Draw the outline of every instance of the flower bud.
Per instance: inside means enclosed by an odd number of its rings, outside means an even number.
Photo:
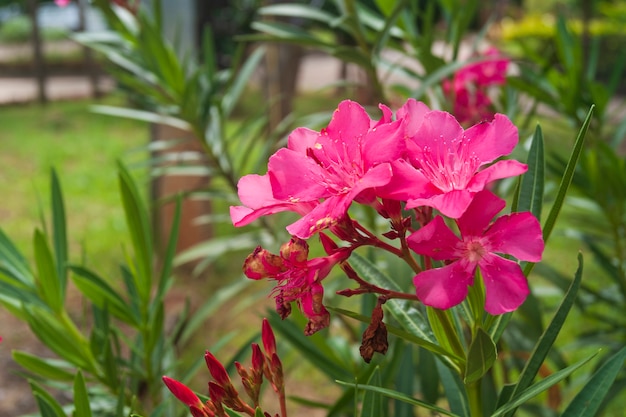
[[[273,254],[259,246],[248,256],[244,262],[243,271],[248,278],[256,280],[264,278],[273,277],[277,275],[285,270],[284,260],[279,256]]]
[[[307,259],[308,259],[309,247],[306,241],[297,237],[293,236],[290,241],[282,245],[280,249],[280,253],[281,257],[287,261],[292,264],[301,264],[306,263]]]
[[[202,402],[192,390],[180,382],[166,376],[163,376],[162,379],[165,384],[175,397],[189,407],[195,407],[202,408]]]
[[[217,384],[225,388],[230,385],[232,385],[231,381],[223,365],[207,350],[205,354],[205,359],[208,369]]]
[[[272,355],[276,353],[276,342],[274,334],[269,322],[265,317],[262,324],[262,342],[264,347],[265,353],[268,358],[272,358]],[[253,352],[254,355],[254,349]]]

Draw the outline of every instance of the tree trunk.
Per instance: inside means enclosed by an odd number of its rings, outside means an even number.
[[[45,62],[43,54],[43,48],[41,36],[37,19],[37,12],[38,4],[37,0],[27,0],[27,5],[29,17],[32,25],[31,39],[33,51],[33,69],[37,84],[38,100],[41,105],[46,104],[48,100],[46,92],[46,71]]]

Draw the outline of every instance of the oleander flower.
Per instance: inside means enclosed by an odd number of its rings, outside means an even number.
[[[462,216],[456,221],[461,237],[457,237],[445,223],[441,216],[437,216],[429,223],[409,236],[408,243],[410,248],[417,253],[445,263],[443,267],[425,270],[414,277],[417,296],[424,304],[441,309],[448,309],[462,302],[467,295],[469,286],[474,284],[476,269],[480,270],[485,288],[485,310],[494,316],[515,310],[522,304],[529,292],[527,281],[518,263],[497,255],[501,253],[511,255],[521,261],[540,262],[544,247],[541,228],[536,218],[529,212],[515,213],[501,216],[491,223],[494,216],[504,208],[506,202],[487,190],[476,193],[471,204]]]
[[[407,201],[406,208],[425,206],[433,207],[446,216],[457,219],[465,212],[475,194],[481,191],[492,181],[522,174],[528,169],[526,165],[514,160],[501,160],[487,166],[495,160],[512,152],[518,141],[517,127],[504,115],[496,114],[492,122],[483,122],[464,130],[455,118],[447,112],[418,110],[402,116],[411,120],[407,121],[407,160],[395,163],[393,179],[386,187],[394,191],[390,194],[394,198]]]
[[[294,301],[309,321],[305,329],[305,334],[310,335],[328,326],[331,316],[323,304],[323,291],[322,280],[328,276],[334,265],[344,260],[349,256],[349,252],[339,250],[331,255],[324,257],[308,259],[309,245],[301,238],[293,237],[290,241],[282,246],[278,256],[258,246],[246,259],[243,268],[244,273],[248,278],[256,280],[266,278],[277,280],[277,284],[273,291],[276,303],[276,310],[282,318],[286,318],[291,312],[291,303]]]
[[[488,94],[488,89],[493,86],[503,85],[506,80],[506,73],[510,60],[502,55],[496,48],[491,47],[482,54],[483,60],[471,63],[463,67],[455,73],[452,80],[445,80],[443,84],[443,91],[453,102],[453,112],[460,122],[470,124],[491,119],[494,114],[492,101]]]
[[[392,175],[392,165],[400,160],[405,151],[404,131],[401,120],[392,121],[392,111],[381,104],[382,118],[378,121],[372,120],[358,103],[347,100],[340,103],[327,127],[318,132],[305,128],[298,128],[290,134],[287,148],[279,149],[269,160],[267,177],[243,177],[239,185],[239,195],[245,207],[231,207],[231,216],[236,226],[241,226],[263,215],[286,210],[298,212],[302,217],[286,228],[291,234],[305,239],[317,232],[332,226],[345,216],[353,200],[365,204],[374,204],[376,199],[373,189],[384,186],[390,182]]]

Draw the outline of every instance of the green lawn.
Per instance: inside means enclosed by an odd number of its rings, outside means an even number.
[[[80,256],[83,246],[92,265],[112,262],[122,255],[121,242],[126,241],[123,213],[119,199],[116,172],[116,160],[136,160],[143,156],[137,154],[129,155],[130,151],[139,149],[147,143],[149,130],[145,123],[96,114],[89,111],[90,101],[54,102],[45,107],[34,105],[0,107],[0,145],[0,194],[4,196],[0,211],[0,226],[5,232],[27,255],[31,255],[31,240],[34,228],[41,225],[41,213],[49,214],[49,185],[51,168],[56,169],[64,190],[72,257]],[[118,97],[106,98],[105,103],[123,104]]]

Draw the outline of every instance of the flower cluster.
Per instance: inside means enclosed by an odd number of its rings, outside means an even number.
[[[496,180],[523,174],[528,166],[517,161],[500,159],[512,151],[518,141],[517,129],[506,116],[497,113],[491,120],[464,129],[451,114],[430,109],[423,103],[410,99],[394,114],[388,107],[381,105],[382,118],[374,121],[358,103],[346,100],[340,103],[327,127],[319,132],[304,128],[297,129],[288,137],[288,145],[270,157],[266,175],[245,175],[237,185],[243,206],[231,207],[231,217],[235,226],[244,226],[263,216],[284,211],[296,212],[300,218],[286,228],[293,237],[276,255],[260,247],[246,259],[244,273],[251,279],[271,278],[277,282],[274,294],[278,311],[283,318],[289,314],[291,302],[295,302],[310,320],[305,333],[310,334],[328,325],[328,313],[322,303],[322,281],[335,265],[339,265],[359,287],[338,292],[346,296],[369,292],[388,298],[414,298],[433,308],[448,309],[462,302],[478,276],[485,289],[485,310],[494,315],[516,310],[528,294],[527,282],[518,263],[499,254],[513,255],[518,260],[536,262],[540,260],[543,250],[542,232],[538,222],[531,213],[515,213],[496,217],[506,203],[490,191],[488,185]],[[349,255],[357,248],[370,245],[388,251],[405,260],[415,270],[413,294],[396,293],[363,280],[349,265]],[[350,217],[349,209],[353,203],[369,206],[390,223],[390,230],[380,236]],[[327,256],[309,259],[307,239],[318,234]],[[458,235],[447,225],[455,225]]]
[[[484,53],[481,61],[468,64],[455,73],[452,80],[445,80],[443,84],[444,93],[453,103],[453,112],[461,123],[474,123],[493,118],[492,101],[486,91],[492,86],[505,85],[506,72],[510,62],[508,58],[503,57],[497,49],[491,47]]]
[[[259,406],[259,398],[264,376],[278,395],[281,408],[281,415],[285,416],[285,395],[282,365],[276,351],[276,344],[274,334],[268,321],[264,319],[262,327],[262,336],[263,350],[256,344],[251,344],[252,352],[251,367],[247,369],[237,361],[235,365],[245,391],[252,402],[252,406],[242,399],[233,384],[224,366],[209,352],[205,352],[205,361],[212,378],[208,385],[209,398],[205,403],[189,388],[181,382],[166,376],[163,377],[163,382],[176,398],[189,407],[192,417],[229,417],[228,409],[255,417]],[[263,416],[272,417],[266,411]]]

